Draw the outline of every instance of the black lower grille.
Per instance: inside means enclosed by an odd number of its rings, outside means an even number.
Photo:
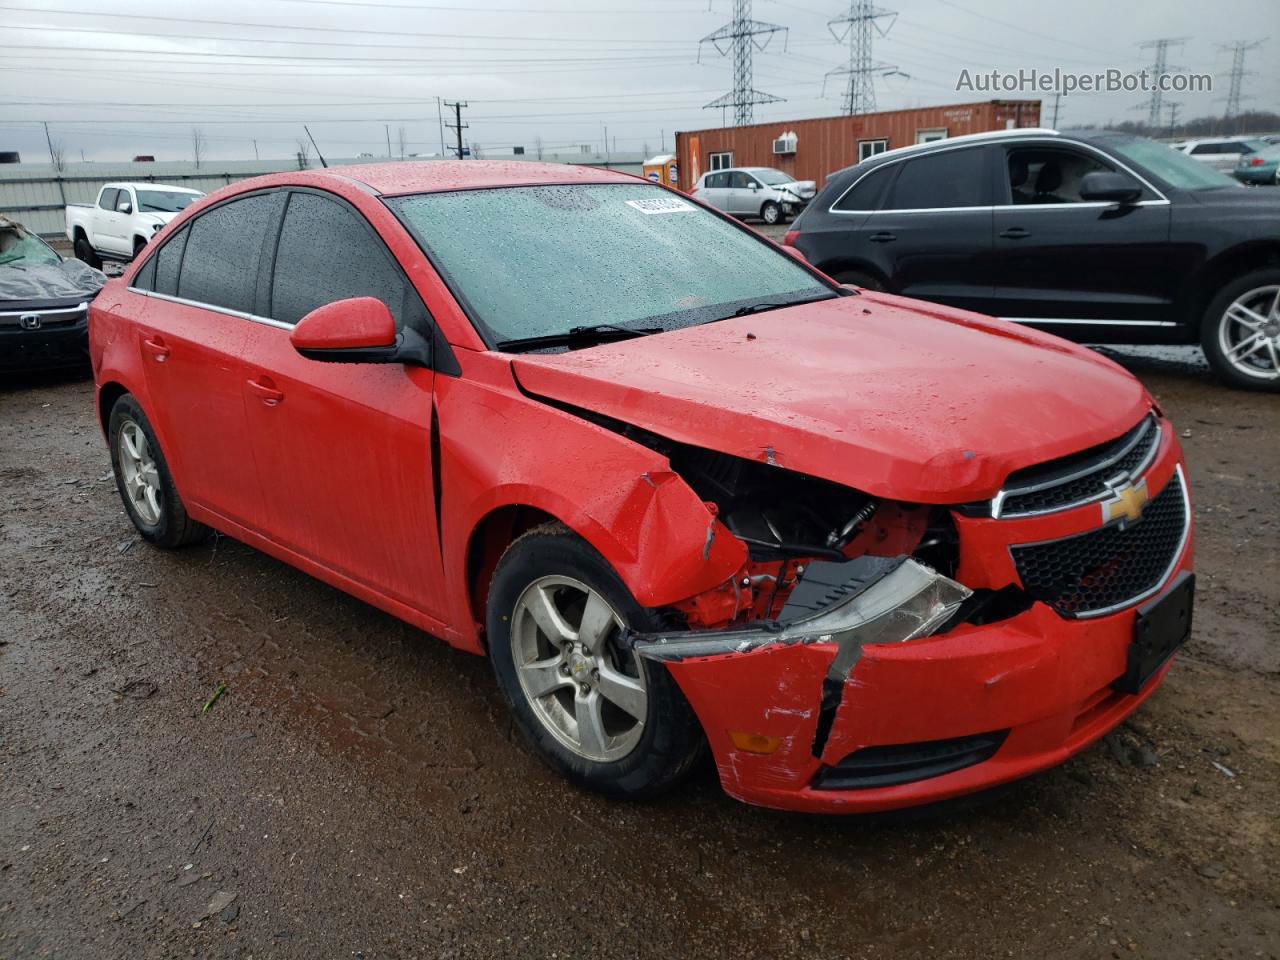
[[[863,748],[845,757],[835,765],[821,768],[814,782],[815,789],[864,789],[899,785],[945,774],[982,762],[993,756],[1003,743],[1009,730],[993,732],[949,739]]]
[[[1073,617],[1110,609],[1139,599],[1158,587],[1169,573],[1183,539],[1187,522],[1185,495],[1180,474],[1175,474],[1162,491],[1147,504],[1139,521],[1122,525],[1114,525],[1055,541],[1009,548],[1024,589],[1033,598],[1047,603],[1064,616]]]

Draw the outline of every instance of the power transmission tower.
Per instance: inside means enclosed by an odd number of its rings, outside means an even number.
[[[444,108],[453,110],[455,118],[454,123],[445,123],[444,127],[456,131],[456,151],[458,159],[462,159],[464,155],[462,131],[470,126],[461,122],[461,111],[468,106],[467,102],[452,102],[444,101]]]
[[[1161,85],[1163,77],[1167,75],[1170,68],[1167,62],[1167,50],[1172,45],[1181,45],[1188,38],[1161,38],[1139,44],[1140,49],[1155,48],[1155,62],[1148,68],[1151,75],[1152,93],[1149,99],[1135,108],[1148,108],[1148,128],[1155,129],[1160,126],[1163,107],[1163,92]]]
[[[1165,104],[1169,113],[1168,137],[1172,139],[1175,135],[1178,114],[1183,104],[1179,101],[1170,101]]]
[[[1242,97],[1242,86],[1243,78],[1253,72],[1244,70],[1244,62],[1246,51],[1260,47],[1266,40],[1261,39],[1252,42],[1246,41],[1238,41],[1233,44],[1219,44],[1220,49],[1231,50],[1233,55],[1233,64],[1228,74],[1229,87],[1226,99],[1225,117],[1229,119],[1238,114],[1240,109],[1240,101],[1247,98]]]
[[[784,99],[754,89],[752,75],[752,58],[754,50],[764,50],[776,32],[787,33],[788,28],[751,19],[751,0],[734,0],[733,20],[700,40],[699,45],[699,62],[703,44],[710,42],[721,56],[732,55],[734,64],[734,86],[732,91],[705,105],[704,109],[734,107],[736,127],[753,123],[753,105],[780,102]]]
[[[876,108],[874,77],[900,73],[896,66],[872,59],[873,32],[885,37],[897,16],[897,12],[879,7],[869,0],[850,0],[847,15],[830,20],[827,27],[838,42],[848,42],[849,50],[848,66],[832,69],[824,78],[824,97],[826,78],[845,74],[846,80],[843,108],[847,115],[875,112]],[[888,22],[883,28],[879,22],[886,18]]]

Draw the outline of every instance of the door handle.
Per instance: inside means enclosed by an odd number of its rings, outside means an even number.
[[[264,405],[271,406],[279,405],[284,400],[284,393],[274,388],[270,381],[265,382],[250,379],[247,383],[250,389],[256,393]]]
[[[869,239],[872,242],[882,243],[885,242],[891,242],[896,240],[896,235],[890,232],[881,231],[870,236]]]
[[[1016,227],[1012,227],[1001,232],[999,236],[1003,238],[1014,239],[1022,239],[1030,236],[1030,232],[1024,228]]]
[[[163,362],[168,358],[170,351],[163,339],[159,337],[144,339],[143,342],[157,362]]]

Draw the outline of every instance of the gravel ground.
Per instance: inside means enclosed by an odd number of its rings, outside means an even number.
[[[907,818],[827,819],[778,815],[745,807],[722,795],[710,769],[661,801],[629,805],[576,791],[551,774],[515,738],[485,662],[460,652],[227,538],[171,554],[136,540],[117,499],[85,380],[49,377],[0,386],[0,883],[0,958],[801,957],[1276,957],[1280,949],[1280,653],[1280,553],[1276,547],[1280,476],[1277,399],[1219,388],[1189,351],[1114,351],[1158,396],[1185,436],[1197,518],[1200,586],[1195,634],[1162,688],[1119,733],[1057,769],[972,805]],[[219,683],[227,690],[203,712]]]

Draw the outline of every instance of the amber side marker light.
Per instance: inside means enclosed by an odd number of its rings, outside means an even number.
[[[736,748],[745,752],[768,755],[776,752],[781,745],[781,738],[740,731],[729,731],[730,738]]]

